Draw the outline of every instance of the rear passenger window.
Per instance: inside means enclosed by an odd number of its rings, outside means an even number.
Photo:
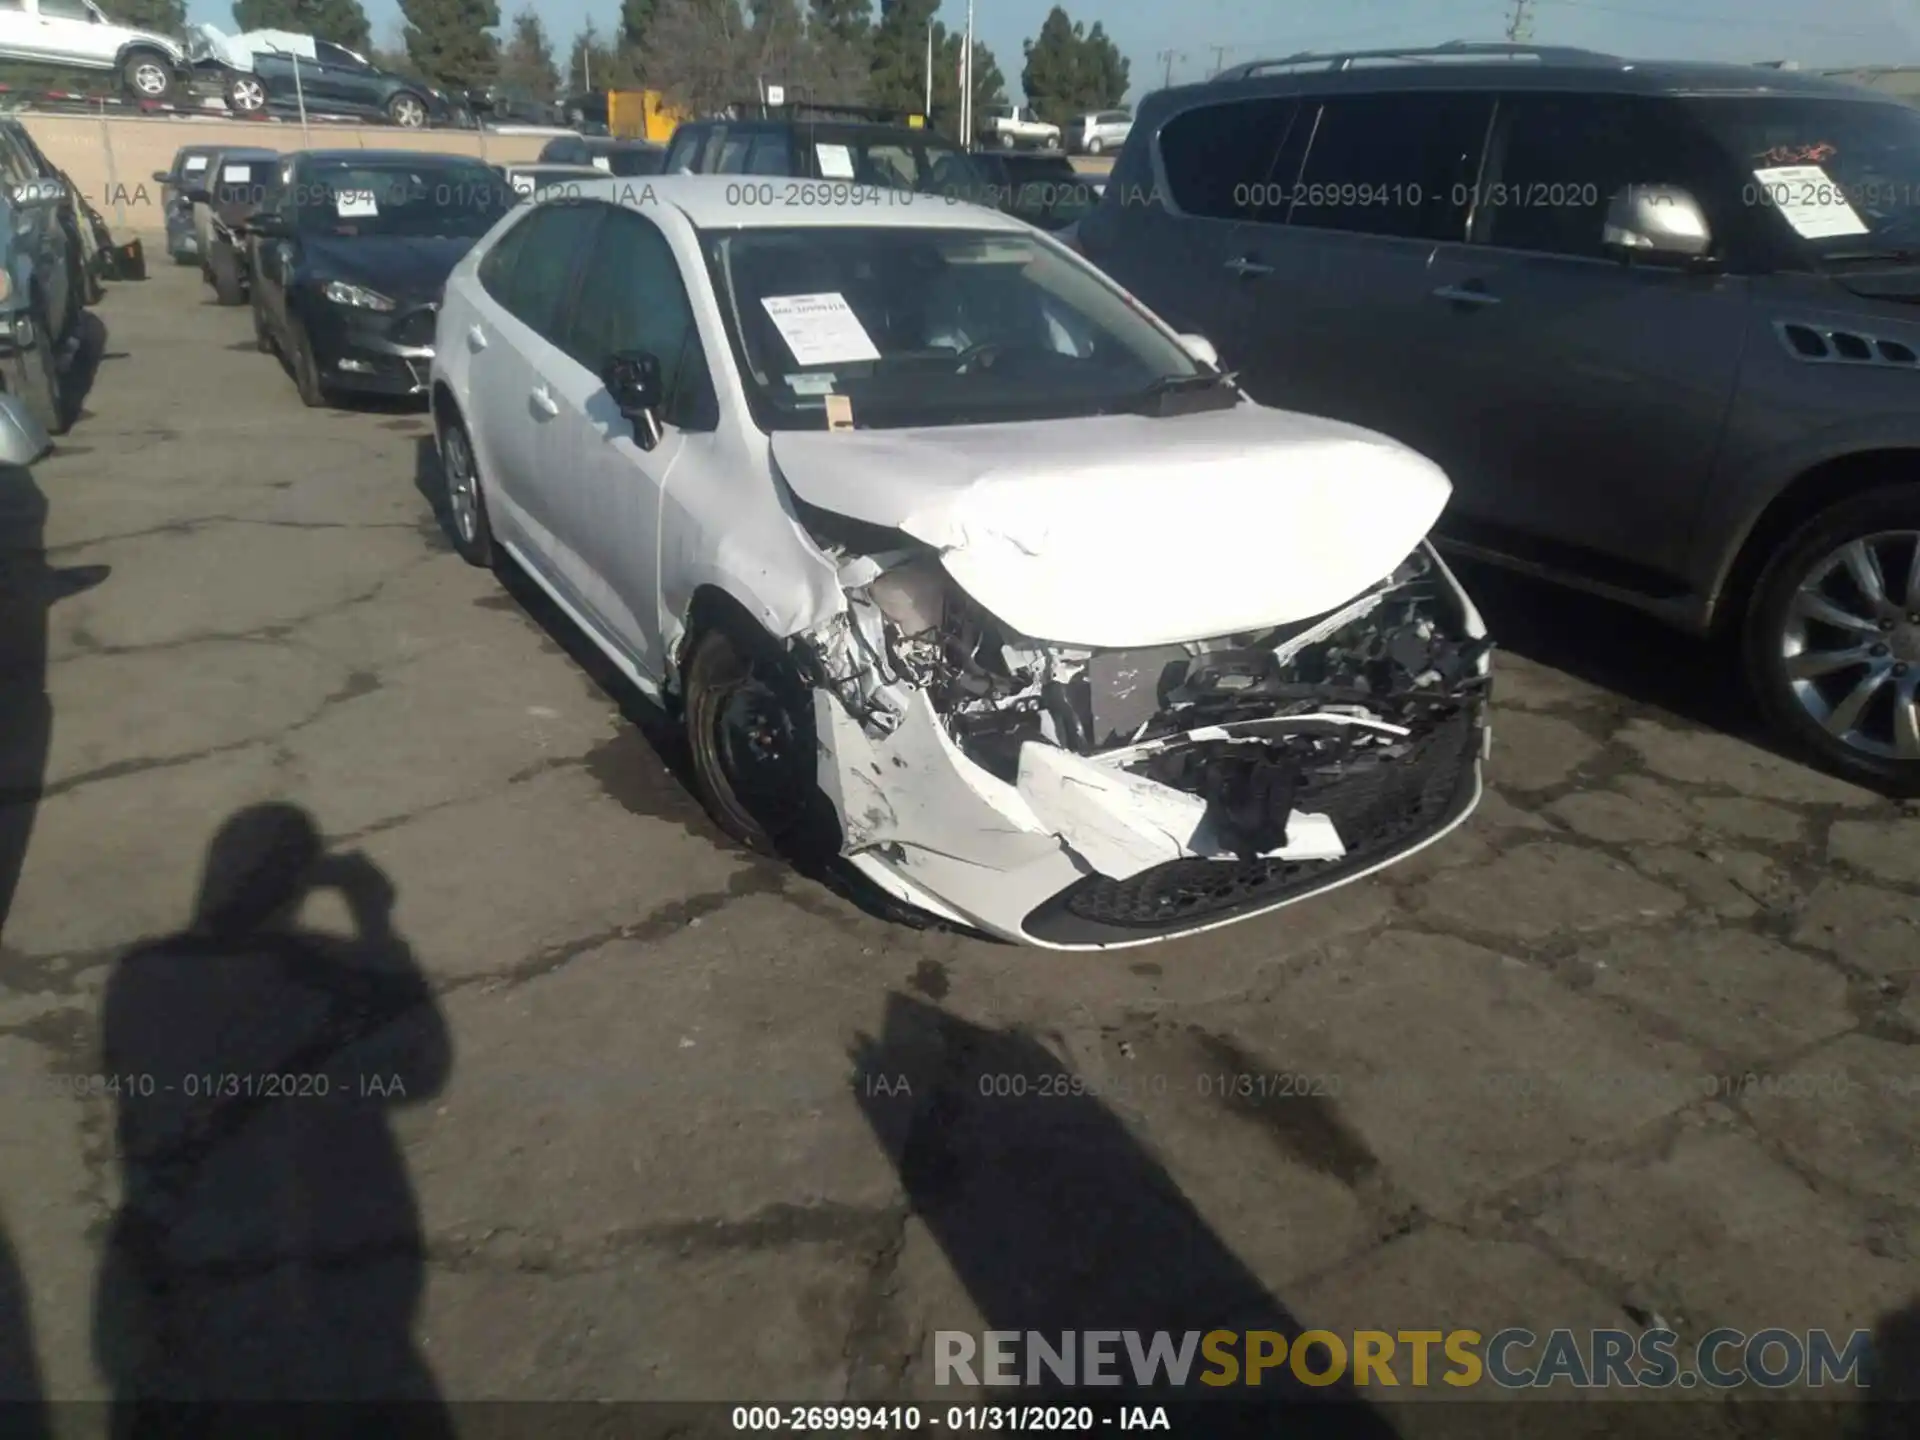
[[[1493,109],[1491,96],[1446,92],[1407,92],[1333,98],[1321,105],[1303,170],[1292,190],[1291,225],[1427,240],[1465,241],[1465,226]]]
[[[1298,104],[1290,98],[1258,98],[1196,107],[1174,116],[1159,131],[1159,148],[1170,198],[1181,211],[1197,217],[1228,220],[1262,219],[1273,165]]]
[[[696,168],[696,155],[704,134],[689,127],[681,127],[676,133],[668,151],[664,168],[668,174]]]
[[[751,137],[739,134],[731,134],[725,140],[714,168],[716,174],[743,174]]]
[[[1677,114],[1659,115],[1653,103],[1638,96],[1527,95],[1502,102],[1504,143],[1480,185],[1480,215],[1475,222],[1476,238],[1496,246],[1564,256],[1603,258],[1602,237],[1606,206],[1613,193],[1632,184],[1688,183],[1693,177],[1679,155],[1685,128]]]

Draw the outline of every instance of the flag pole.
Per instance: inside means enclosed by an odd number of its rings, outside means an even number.
[[[972,83],[974,56],[974,9],[973,0],[968,0],[966,11],[962,91],[962,134],[960,138],[963,148],[971,148],[974,138],[973,93]]]
[[[928,127],[932,125],[931,115],[932,104],[934,47],[933,40],[933,22],[930,16],[927,27],[926,44],[926,59],[924,75],[924,93],[923,116]]]

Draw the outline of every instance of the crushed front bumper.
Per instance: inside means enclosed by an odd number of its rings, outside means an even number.
[[[341,315],[337,312],[312,330],[316,364],[329,388],[401,398],[426,396],[430,387],[430,373],[434,355],[433,336],[434,309],[429,306],[389,314]]]

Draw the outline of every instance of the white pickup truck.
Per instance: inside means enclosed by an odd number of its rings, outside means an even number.
[[[1060,149],[1062,132],[1058,126],[1039,120],[1030,107],[1008,104],[989,108],[984,113],[980,128],[980,139],[986,144],[1008,150],[1019,148],[1046,149]]]
[[[0,60],[30,61],[61,68],[117,72],[126,93],[135,100],[158,102],[170,100],[185,74],[185,49],[174,39],[113,21],[91,0],[12,0],[0,6]]]

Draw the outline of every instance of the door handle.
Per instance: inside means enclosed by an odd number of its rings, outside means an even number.
[[[470,349],[476,353],[485,349],[488,342],[486,335],[481,326],[475,324],[468,329],[467,336],[467,342]]]
[[[1480,307],[1488,307],[1500,304],[1500,298],[1483,289],[1465,286],[1445,285],[1432,291],[1433,297],[1452,303]]]
[[[1255,260],[1249,256],[1240,256],[1226,262],[1226,268],[1240,278],[1245,279],[1262,277],[1273,273],[1273,267]]]
[[[545,386],[534,388],[530,395],[531,402],[541,417],[549,418],[559,415],[559,406]]]

